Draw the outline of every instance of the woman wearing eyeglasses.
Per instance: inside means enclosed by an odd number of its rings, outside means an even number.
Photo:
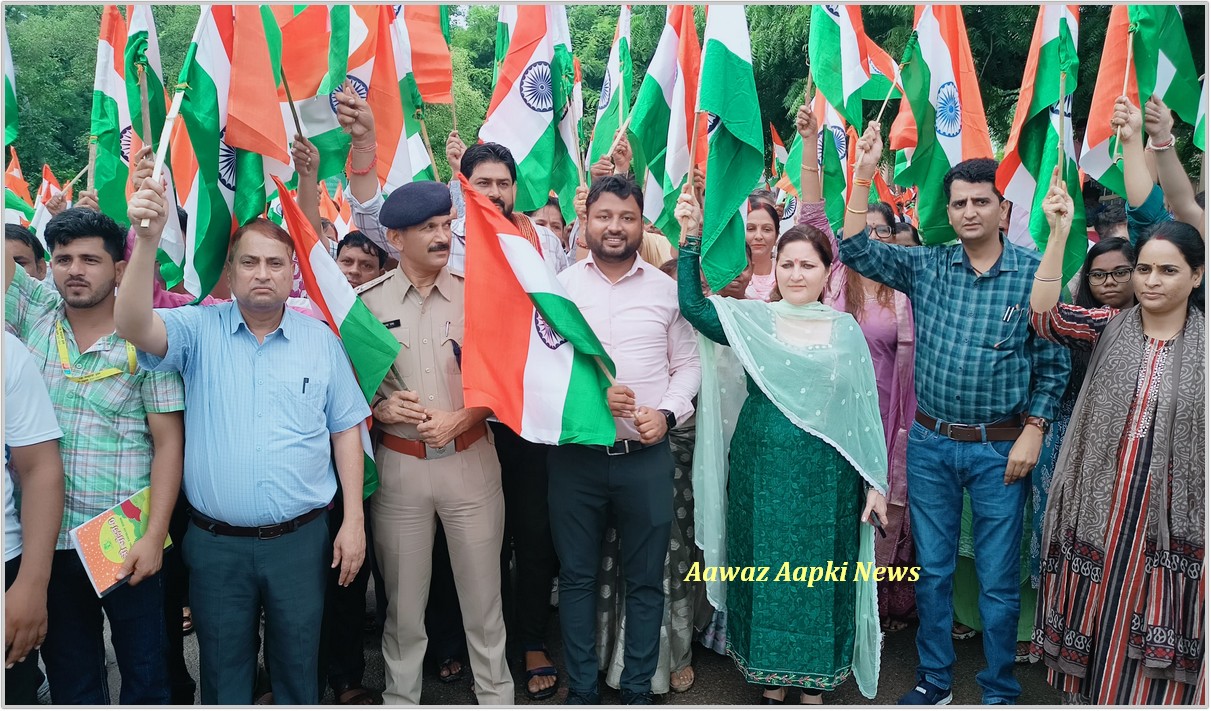
[[[1140,241],[1131,282],[1138,304],[1125,309],[1058,304],[1061,264],[1074,210],[1070,196],[1054,179],[1042,209],[1054,226],[1031,293],[1031,324],[1039,336],[1090,354],[1088,367],[1055,468],[1043,525],[1041,577],[1030,657],[1047,662],[1049,682],[1064,694],[1064,702],[1103,705],[1204,703],[1205,595],[1205,417],[1206,405],[1205,318],[1198,305],[1205,261],[1205,245],[1194,226],[1168,221]],[[1089,283],[1114,281],[1119,269],[1091,269]]]

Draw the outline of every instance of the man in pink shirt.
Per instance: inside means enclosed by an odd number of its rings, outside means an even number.
[[[634,182],[622,176],[612,175],[595,179],[587,200],[586,239],[591,255],[561,272],[557,277],[597,335],[617,367],[617,385],[609,390],[610,408],[615,417],[618,441],[612,446],[564,445],[552,448],[549,458],[549,500],[552,535],[561,564],[559,589],[560,617],[568,679],[568,704],[600,704],[595,646],[596,584],[600,548],[608,511],[612,506],[620,539],[622,568],[626,583],[625,667],[620,680],[623,704],[651,704],[651,680],[656,671],[664,600],[663,571],[673,514],[673,460],[666,432],[691,416],[701,374],[694,330],[678,311],[675,281],[637,255],[643,232],[643,194]]]

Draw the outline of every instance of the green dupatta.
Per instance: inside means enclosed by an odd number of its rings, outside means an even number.
[[[888,462],[873,365],[866,340],[853,316],[816,302],[802,306],[710,296],[731,348],[705,343],[700,350],[703,375],[698,404],[694,470],[696,543],[703,549],[705,566],[726,566],[727,457],[735,421],[747,393],[743,375],[747,373],[767,397],[794,425],[826,442],[844,456],[869,485],[886,495]],[[857,590],[853,671],[860,692],[868,698],[876,697],[882,635],[878,621],[876,581],[854,582]],[[874,564],[874,527],[858,522],[859,560]],[[726,610],[726,582],[706,582],[708,597],[715,609]]]

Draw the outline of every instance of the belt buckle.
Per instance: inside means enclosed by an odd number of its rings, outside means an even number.
[[[621,450],[618,449],[619,443],[617,442],[613,445],[606,448],[606,452],[608,456],[618,456],[625,455],[630,453],[630,440],[621,440]]]
[[[280,537],[285,533],[283,524],[277,524],[277,525],[257,527],[257,534],[258,540],[271,540]],[[272,530],[272,534],[268,532]]]
[[[456,449],[453,439],[443,447],[437,448],[433,447],[426,443],[425,446],[425,460],[431,460],[445,458],[455,453]]]

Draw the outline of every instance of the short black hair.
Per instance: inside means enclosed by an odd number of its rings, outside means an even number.
[[[630,178],[615,174],[602,176],[595,179],[590,188],[586,203],[586,211],[605,193],[612,194],[624,200],[634,198],[638,205],[641,215],[644,207],[642,190],[636,182]]]
[[[368,253],[377,257],[380,269],[385,268],[388,257],[387,253],[377,244],[368,238],[363,232],[357,231],[350,231],[339,243],[337,249],[337,257],[339,258],[341,251],[347,248],[358,248]]]
[[[5,224],[5,239],[20,242],[30,248],[36,261],[44,261],[46,258],[46,254],[41,244],[29,229],[15,224]]]
[[[469,179],[474,172],[476,167],[482,163],[503,163],[509,171],[512,181],[517,182],[516,163],[510,150],[501,144],[489,142],[468,146],[461,159],[460,166],[460,172]]]
[[[1000,200],[1004,199],[996,185],[998,162],[990,158],[976,158],[963,161],[951,168],[945,175],[943,181],[943,187],[946,198],[949,202],[953,180],[959,180],[972,184],[987,183],[991,185],[994,192]]]
[[[1126,213],[1122,203],[1116,201],[1104,204],[1098,214],[1094,224],[1095,232],[1099,235],[1099,239],[1104,239],[1108,237],[1111,229],[1119,224],[1126,225],[1128,221]]]
[[[76,239],[98,237],[102,239],[105,251],[112,257],[115,263],[125,260],[125,244],[126,230],[110,217],[104,214],[88,208],[69,208],[49,220],[44,229],[44,238],[52,255],[56,248],[70,243]]]

